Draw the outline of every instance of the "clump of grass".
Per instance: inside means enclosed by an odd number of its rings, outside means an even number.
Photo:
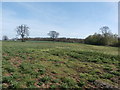
[[[91,70],[89,73],[89,74],[94,75],[98,74],[96,73],[101,73],[100,69],[93,69],[95,70]]]
[[[113,75],[108,73],[104,73],[104,74],[100,76],[101,78],[105,79],[109,79],[113,77]]]
[[[14,72],[16,71],[15,67],[11,66],[6,66],[6,68],[5,68],[9,73]]]
[[[38,73],[42,75],[45,74],[46,70],[43,68],[42,68],[38,70]]]
[[[3,59],[8,60],[10,60],[10,56],[3,56]]]
[[[57,72],[55,71],[53,71],[50,73],[57,74]]]
[[[85,78],[87,75],[87,73],[81,73],[79,74],[80,78]]]
[[[45,76],[41,78],[40,81],[46,83],[48,83],[51,79],[51,77],[47,76]]]
[[[50,88],[58,88],[58,85],[56,85],[52,84],[51,86],[50,84]]]
[[[35,81],[34,80],[30,80],[26,82],[26,85],[29,87],[34,86]]]
[[[57,62],[58,60],[51,59],[47,60],[50,61]]]
[[[41,86],[43,83],[44,82],[39,82],[37,85]]]
[[[30,74],[35,73],[34,69],[32,68],[33,66],[29,63],[22,63],[19,67],[22,73],[26,74]]]
[[[10,87],[8,88],[15,88],[13,89],[17,88],[21,88],[18,82],[15,80],[16,81],[12,81]]]
[[[84,81],[80,81],[77,83],[79,87],[83,87],[85,84],[85,82]]]
[[[107,71],[111,71],[112,69],[113,68],[109,65],[106,65],[102,68]]]
[[[21,74],[17,72],[16,71],[13,75],[14,80],[15,79],[17,79],[21,78]]]
[[[26,58],[27,60],[27,56],[25,55],[20,55],[21,58],[25,60]]]
[[[70,88],[70,86],[66,83],[62,83],[62,84],[58,86],[61,88]]]
[[[75,86],[77,84],[76,81],[69,77],[65,77],[61,78],[61,81],[64,83],[68,84],[68,86]]]
[[[13,80],[13,76],[3,76],[2,81],[2,83],[9,83]]]
[[[61,65],[61,63],[54,63],[54,64],[56,67],[60,67]]]
[[[95,75],[91,75],[87,73],[81,73],[79,74],[80,78],[83,78],[89,81],[90,82],[94,82],[97,78]],[[92,72],[92,74],[93,74],[93,73]]]
[[[55,83],[59,83],[61,81],[58,79],[54,79],[50,82]]]
[[[88,77],[88,81],[91,82],[93,82],[98,79],[94,77]]]
[[[117,76],[120,76],[120,72],[116,71],[111,71],[110,73]]]

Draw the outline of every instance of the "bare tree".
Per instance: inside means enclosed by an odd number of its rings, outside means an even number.
[[[55,31],[50,31],[48,34],[53,40],[59,36],[59,33]]]
[[[111,33],[109,27],[108,26],[104,26],[100,28],[101,31],[103,36],[106,37]]]
[[[29,27],[26,25],[23,24],[21,25],[16,28],[18,30],[16,30],[18,35],[20,35],[22,39],[22,42],[26,41],[24,40],[25,36],[29,36]]]
[[[6,40],[4,41],[8,40],[8,38],[5,34],[2,38],[2,40]]]
[[[114,34],[111,32],[109,27],[108,26],[104,26],[100,28],[100,29],[102,33],[103,40],[101,41],[105,44],[103,45],[111,45],[117,42],[118,38],[116,34]]]

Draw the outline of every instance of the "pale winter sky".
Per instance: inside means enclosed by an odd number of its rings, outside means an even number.
[[[109,26],[109,27],[112,32],[117,34],[118,32],[118,3],[116,2],[2,2],[2,15],[1,17],[0,15],[0,20],[2,16],[2,34],[2,35],[6,35],[10,38],[12,38],[16,37],[16,33],[15,28],[18,26],[22,24],[25,24],[30,27],[30,36],[28,37],[50,37],[46,34],[50,31],[54,30],[60,33],[60,37],[80,38],[85,38],[89,35],[96,33],[94,32],[100,33],[100,32],[99,28],[103,26]],[[0,6],[1,8],[1,3]]]

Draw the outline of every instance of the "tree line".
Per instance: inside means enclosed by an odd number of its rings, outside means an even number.
[[[119,42],[120,39],[117,34],[113,34],[110,30],[108,26],[104,26],[100,28],[101,32],[101,34],[99,33],[94,33],[94,35],[90,35],[85,39],[85,43],[87,44],[100,45],[114,46],[119,46],[120,44],[120,40]]]
[[[42,41],[51,41],[66,42],[70,42],[74,43],[74,42],[78,43],[82,43],[96,45],[101,45],[114,46],[118,46],[120,45],[120,41],[119,41],[120,39],[117,34],[113,34],[110,30],[111,29],[107,26],[104,26],[100,28],[101,33],[95,33],[92,35],[90,35],[84,39],[68,38],[58,38],[59,34],[60,35],[58,32],[54,31],[51,31],[47,34],[51,37],[49,38],[27,38],[28,35],[29,37],[29,29],[30,29],[27,25],[23,25],[23,24],[19,26],[18,25],[16,29],[17,35],[17,36],[21,36],[21,38],[17,40],[22,40],[20,41],[25,42],[27,40]],[[3,40],[8,40],[8,38],[5,34],[5,36],[3,36]]]

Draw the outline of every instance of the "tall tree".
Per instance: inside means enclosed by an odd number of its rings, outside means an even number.
[[[106,37],[111,34],[110,29],[108,26],[104,26],[100,28],[101,31],[103,36]]]
[[[24,40],[25,36],[29,36],[29,27],[26,25],[23,24],[21,25],[16,28],[17,30],[17,34],[21,36],[22,40],[22,42],[26,41]]]
[[[112,35],[111,31],[110,33],[110,28],[108,26],[104,26],[100,28],[100,29],[102,33],[104,45],[108,45],[110,43],[110,39]]]
[[[2,40],[6,40],[4,41],[8,40],[8,38],[5,34],[2,38]]]
[[[57,38],[59,35],[59,33],[55,31],[50,31],[48,34],[54,41],[56,37]]]

